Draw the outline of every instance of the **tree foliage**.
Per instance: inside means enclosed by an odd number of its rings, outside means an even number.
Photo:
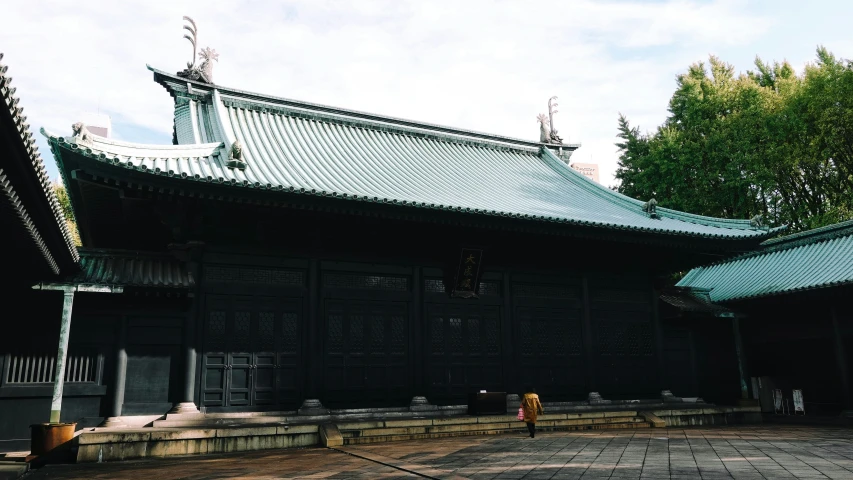
[[[53,190],[62,209],[66,222],[66,224],[76,246],[81,246],[82,244],[77,227],[69,196],[64,186],[59,183],[53,183]]]
[[[712,56],[707,63],[694,64],[677,77],[676,89],[669,103],[669,116],[654,133],[644,134],[620,114],[618,128],[620,157],[616,177],[621,181],[618,191],[639,199],[657,198],[659,205],[693,213],[725,218],[749,218],[760,213],[770,225],[788,224],[795,231],[833,223],[853,217],[853,62],[839,59],[820,46],[816,59],[799,76],[787,62],[769,64],[756,57],[755,70],[736,76],[732,66]]]

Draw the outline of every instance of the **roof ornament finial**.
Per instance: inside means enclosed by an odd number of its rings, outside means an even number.
[[[544,143],[562,145],[562,139],[558,134],[557,130],[553,129],[553,115],[559,112],[555,108],[559,105],[554,101],[558,98],[554,96],[548,100],[548,117],[543,114],[538,115],[537,119],[540,124],[540,142]]]
[[[656,219],[660,218],[656,212],[657,202],[655,198],[651,198],[649,201],[643,204],[642,209],[645,212],[649,215],[649,218]]]
[[[190,25],[184,25],[184,29],[190,32],[190,34],[185,34],[183,38],[189,40],[193,47],[193,51],[192,62],[187,62],[187,69],[177,73],[178,76],[211,84],[213,83],[212,72],[212,61],[218,61],[218,54],[215,50],[208,47],[201,49],[200,53],[197,53],[197,26],[193,19],[187,16],[182,17]],[[200,65],[196,65],[196,56],[203,60]]]
[[[84,123],[80,122],[77,122],[72,125],[73,137],[78,144],[88,145],[92,145],[93,142],[92,135],[86,127]]]

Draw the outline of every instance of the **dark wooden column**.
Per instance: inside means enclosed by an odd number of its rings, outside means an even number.
[[[652,315],[652,320],[655,339],[655,348],[657,360],[657,366],[659,382],[659,386],[658,390],[670,390],[666,373],[666,366],[664,356],[664,342],[663,331],[660,319],[658,304],[659,294],[657,290],[652,285],[651,289]]]
[[[831,307],[830,312],[833,330],[833,336],[838,370],[840,378],[839,377],[842,393],[843,410],[848,411],[853,410],[853,399],[851,396],[849,376],[847,360],[844,344],[838,317],[837,308]]]
[[[183,353],[183,382],[180,399],[169,412],[173,414],[198,413],[199,411],[195,402],[196,371],[198,367],[197,362],[197,344],[196,325],[200,314],[199,307],[201,300],[201,251],[198,245],[190,247],[187,264],[188,272],[195,281],[195,286],[191,288],[188,295],[189,307],[184,320],[182,349]]]
[[[308,282],[308,310],[305,325],[306,326],[308,347],[305,358],[306,362],[306,399],[317,399],[323,394],[322,369],[322,352],[320,346],[319,337],[322,330],[322,320],[320,316],[320,271],[319,260],[313,259],[309,263]]]
[[[582,280],[583,324],[583,337],[584,351],[586,352],[587,374],[587,383],[590,392],[598,392],[597,375],[595,361],[595,350],[593,342],[591,314],[591,308],[589,290],[589,282],[588,275],[584,272]]]
[[[425,331],[423,323],[423,292],[422,267],[417,266],[412,269],[410,315],[410,353],[412,373],[410,381],[411,396],[426,396],[428,391],[424,379],[425,357],[424,353]]]
[[[748,372],[742,339],[739,319],[736,313],[732,319],[732,326],[739,371],[739,381],[741,393],[741,398],[745,400],[749,400],[749,383],[747,373]]]
[[[502,279],[503,310],[500,320],[502,362],[503,380],[504,387],[508,394],[518,394],[520,389],[516,382],[514,365],[513,358],[513,340],[512,329],[513,309],[511,279],[510,271],[504,271]]]
[[[119,321],[118,330],[116,337],[114,359],[113,395],[107,417],[101,425],[105,427],[125,426],[120,419],[124,398],[126,378],[127,356],[126,348],[127,326],[127,320],[126,316],[122,316]]]

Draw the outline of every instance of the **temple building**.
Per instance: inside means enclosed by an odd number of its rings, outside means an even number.
[[[853,351],[853,309],[849,300],[853,291],[853,220],[765,241],[754,251],[692,270],[678,283],[677,288],[703,292],[716,308],[727,309],[739,325],[737,333],[744,350],[744,368],[750,381],[742,385],[743,396],[760,400],[763,411],[773,413],[817,415],[853,415],[853,396],[851,392],[851,355]],[[711,319],[707,314],[682,322],[694,327],[706,323],[723,326],[719,319]],[[794,390],[800,390],[804,413],[795,409]]]
[[[43,130],[70,196],[84,249],[68,244],[62,221],[40,226],[42,243],[25,227],[14,234],[24,253],[12,261],[32,262],[30,253],[43,256],[41,269],[17,277],[5,292],[22,314],[5,324],[0,346],[0,407],[5,419],[0,438],[26,439],[28,424],[46,421],[59,333],[69,328],[62,420],[144,424],[167,413],[289,411],[307,409],[408,406],[414,397],[425,397],[434,405],[460,405],[472,391],[519,392],[530,383],[549,401],[585,400],[594,391],[606,399],[656,398],[663,389],[726,404],[740,397],[738,365],[731,328],[711,339],[686,335],[681,324],[661,320],[658,297],[671,274],[748,251],[778,233],[756,221],[710,218],[658,207],[655,199],[633,200],[596,183],[566,164],[576,145],[565,145],[554,135],[528,141],[253,93],[213,84],[209,66],[174,74],[151,68],[154,80],[174,99],[173,145],[136,144],[96,135],[82,124]],[[7,77],[0,77],[6,102],[2,120],[3,150],[14,152],[11,161],[26,164],[32,157],[22,142],[16,99],[10,104]],[[56,211],[41,179],[16,179],[15,191],[45,197],[31,200],[48,224]],[[721,363],[696,369],[695,349],[724,345]],[[63,298],[73,297],[73,309],[63,318]]]

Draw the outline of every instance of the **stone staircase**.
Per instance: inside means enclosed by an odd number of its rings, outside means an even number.
[[[372,421],[337,422],[337,426],[342,436],[344,445],[351,445],[420,439],[451,437],[474,435],[489,435],[507,433],[527,433],[526,425],[513,415],[499,415],[495,416],[431,418]],[[607,412],[561,413],[541,415],[537,422],[537,431],[558,431],[645,428],[653,427],[654,423],[636,411],[611,411]]]

